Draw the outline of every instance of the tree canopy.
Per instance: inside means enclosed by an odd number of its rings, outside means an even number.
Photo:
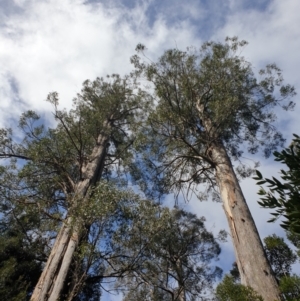
[[[155,92],[153,97],[158,101],[157,105],[148,118],[148,127],[141,136],[140,145],[146,158],[146,166],[155,168],[157,173],[164,176],[162,186],[177,192],[182,188],[186,194],[190,189],[196,191],[199,183],[206,183],[210,187],[215,185],[214,171],[215,163],[210,156],[212,143],[221,141],[231,159],[236,160],[241,157],[245,149],[252,154],[262,148],[264,154],[267,158],[278,146],[283,146],[284,139],[280,133],[272,124],[276,118],[274,107],[279,106],[286,110],[293,109],[294,103],[289,99],[295,94],[294,87],[284,84],[281,70],[274,64],[267,65],[265,69],[260,70],[258,78],[254,73],[249,62],[239,55],[247,42],[240,41],[235,37],[226,39],[226,43],[207,42],[198,50],[194,48],[189,48],[185,51],[173,49],[167,51],[155,62],[144,60],[137,54],[131,58],[138,74],[153,84]],[[249,176],[250,170],[243,165],[239,165],[238,171],[241,176]],[[152,152],[143,149],[151,139]],[[142,45],[138,45],[137,49],[142,55],[146,48]],[[208,193],[201,193],[199,197],[205,197]]]

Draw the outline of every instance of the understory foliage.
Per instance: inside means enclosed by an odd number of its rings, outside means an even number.
[[[45,252],[47,239],[40,236],[33,238],[30,233],[33,229],[33,225],[36,225],[36,217],[31,214],[9,219],[2,218],[0,222],[0,295],[3,300],[21,301],[27,299],[28,293],[32,290],[36,283],[41,272],[43,262],[47,259]]]
[[[221,276],[222,270],[218,267],[213,265],[221,250],[213,235],[204,228],[204,218],[199,219],[193,214],[177,209],[171,210],[167,208],[154,207],[150,203],[144,202],[139,209],[139,219],[134,223],[130,223],[122,234],[124,237],[117,240],[125,239],[122,242],[122,247],[127,253],[136,258],[135,264],[128,272],[125,278],[119,281],[117,286],[121,291],[124,290],[124,301],[139,300],[147,300],[151,301],[160,300],[204,300],[206,295],[211,292],[215,281]],[[128,266],[126,261],[122,263]]]
[[[274,272],[279,282],[279,287],[282,294],[284,300],[291,301],[300,301],[300,275],[292,274],[292,269],[293,265],[300,259],[299,255],[299,246],[298,242],[300,238],[300,236],[296,234],[287,232],[287,237],[289,241],[293,243],[296,248],[298,248],[296,252],[284,241],[284,239],[274,234],[265,238],[264,241],[265,245],[265,249],[268,259],[272,266]]]
[[[219,301],[263,301],[262,297],[257,294],[252,288],[248,287],[245,286],[239,283],[236,283],[233,277],[226,274],[222,282],[217,286],[216,293],[216,300]]]
[[[291,272],[292,266],[296,261],[297,257],[288,245],[285,243],[283,238],[277,236],[277,235],[273,234],[272,236],[269,236],[264,239],[266,253],[269,260],[272,266],[273,271],[275,274],[278,280],[285,276],[289,276]]]
[[[76,281],[80,286],[74,288],[78,290],[73,300],[99,300],[102,289],[102,284],[120,279],[111,290],[126,291],[124,300],[161,300],[161,296],[167,300],[177,300],[179,295],[184,293],[189,301],[211,292],[215,281],[220,277],[222,270],[213,265],[221,250],[213,235],[204,228],[204,218],[200,219],[190,213],[177,209],[172,210],[160,206],[150,201],[144,200],[131,191],[118,188],[107,182],[101,182],[94,190],[93,196],[90,201],[90,206],[82,212],[77,212],[77,217],[87,219],[90,224],[89,238],[80,244],[74,257],[67,281]],[[3,244],[5,249],[0,253],[2,261],[0,268],[1,292],[11,300],[23,300],[28,299],[41,271],[41,263],[45,262],[51,245],[49,238],[45,239],[43,245],[40,238],[22,228],[23,233],[18,235],[25,235],[29,240],[28,245],[12,233],[1,233],[1,249]],[[25,226],[30,224],[28,220],[30,216],[24,209],[23,217],[27,219]],[[63,295],[68,296],[68,286],[63,291]],[[38,227],[33,231],[41,231]],[[8,241],[8,234],[12,236]]]
[[[300,301],[300,276],[292,273],[293,266],[300,258],[297,254],[299,253],[299,249],[295,251],[285,242],[283,238],[274,234],[265,238],[264,239],[264,247],[268,259],[279,283],[280,292],[281,292],[283,300],[292,301]],[[239,272],[235,263],[229,274],[226,274],[221,283],[216,287],[215,297],[217,301],[241,301],[245,300],[254,301],[263,301],[263,299],[254,291],[250,288],[242,285],[241,286]],[[294,244],[294,246],[299,248],[299,236],[289,233],[287,233],[288,240]]]

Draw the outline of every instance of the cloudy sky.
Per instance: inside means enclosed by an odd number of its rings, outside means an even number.
[[[144,43],[148,49],[147,56],[155,59],[167,49],[176,47],[183,50],[188,46],[198,47],[206,40],[224,41],[225,36],[237,36],[248,41],[249,45],[244,49],[243,54],[253,65],[254,71],[258,70],[266,64],[276,62],[283,71],[286,81],[300,90],[300,32],[300,0],[162,0],[119,0],[0,0],[0,126],[14,126],[16,119],[21,112],[28,109],[36,110],[46,118],[50,117],[50,106],[44,102],[48,93],[54,91],[59,93],[62,107],[70,108],[72,99],[80,90],[82,81],[111,73],[125,74],[131,70],[129,59],[138,43]],[[242,186],[262,238],[271,233],[283,234],[278,225],[264,223],[269,218],[268,213],[257,206],[256,188],[252,180],[244,180]],[[193,200],[188,204],[182,205],[207,217],[207,227],[217,232],[220,228],[228,228],[220,204],[204,203]],[[300,105],[292,112],[279,114],[277,124],[284,133],[289,144],[292,132],[300,134],[299,127]],[[260,170],[267,176],[276,175],[279,167],[270,159],[266,161],[258,157],[261,161]],[[222,260],[224,268],[228,269],[234,259],[230,243],[223,246]],[[297,104],[298,96],[294,99]]]

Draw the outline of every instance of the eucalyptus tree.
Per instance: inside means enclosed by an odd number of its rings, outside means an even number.
[[[180,301],[195,300],[204,300],[217,278],[221,276],[222,271],[219,267],[215,266],[213,261],[217,260],[221,250],[213,234],[207,231],[204,225],[204,218],[200,219],[195,215],[182,210],[164,208],[147,201],[140,204],[135,213],[136,217],[125,227],[120,236],[116,235],[116,241],[130,258],[135,258],[129,262],[125,259],[120,262],[121,267],[131,267],[126,274],[119,282],[119,290],[125,285],[125,295],[123,300],[147,300],[151,301],[160,300]]]
[[[46,265],[31,297],[31,301],[58,300],[64,285],[77,246],[88,239],[91,224],[85,215],[85,209],[89,207],[90,201],[95,193],[95,189],[101,178],[111,175],[115,177],[122,171],[122,164],[130,159],[130,147],[132,143],[131,135],[134,131],[142,115],[146,110],[147,97],[138,87],[133,77],[126,76],[122,78],[117,75],[113,75],[105,80],[101,78],[91,81],[84,82],[82,90],[74,100],[73,109],[68,112],[58,108],[58,93],[49,93],[48,100],[54,106],[54,116],[57,123],[56,128],[48,128],[44,126],[36,113],[29,111],[20,116],[19,130],[1,129],[0,134],[0,158],[6,159],[2,168],[1,189],[2,201],[13,204],[22,203],[37,209],[42,216],[50,218],[60,226]]]
[[[285,140],[272,124],[276,118],[275,110],[278,105],[286,110],[291,109],[294,105],[289,98],[295,94],[293,86],[284,85],[280,69],[274,63],[259,72],[259,80],[254,74],[250,65],[239,53],[246,42],[228,38],[224,44],[212,42],[205,43],[198,52],[194,47],[184,51],[176,49],[166,51],[156,62],[147,61],[138,55],[132,56],[132,62],[135,66],[137,74],[149,81],[158,105],[148,118],[148,126],[141,135],[139,147],[145,151],[144,158],[148,169],[156,175],[156,180],[161,191],[181,191],[186,195],[192,192],[197,193],[198,184],[206,183],[209,190],[217,192],[221,197],[231,233],[242,283],[252,287],[267,301],[273,301],[279,297],[277,284],[267,260],[254,222],[242,192],[231,161],[241,159],[244,150],[254,155],[261,148],[267,158],[277,146],[282,146]],[[239,175],[248,177],[252,170],[241,164],[238,168]],[[144,45],[138,45],[137,49],[141,52],[145,51]],[[146,146],[151,143],[151,150]]]

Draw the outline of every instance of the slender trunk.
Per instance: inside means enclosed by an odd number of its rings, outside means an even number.
[[[70,267],[71,262],[79,240],[82,226],[72,215],[72,209],[76,209],[79,206],[83,206],[87,200],[86,198],[88,189],[100,179],[103,171],[104,163],[109,136],[105,134],[100,134],[97,140],[97,144],[93,150],[89,161],[83,169],[83,179],[76,185],[72,202],[72,207],[69,211],[69,215],[62,227],[57,237],[45,267],[31,297],[31,301],[57,301],[59,298],[64,285],[65,280]],[[105,127],[109,129],[110,126],[107,122]]]
[[[277,282],[265,253],[256,227],[253,219],[242,192],[229,158],[224,147],[220,144],[214,144],[212,147],[211,157],[216,164],[216,175],[217,181],[220,191],[224,209],[228,220],[234,247],[242,284],[252,287],[257,293],[263,297],[264,301],[269,301],[280,300],[280,295]]]
[[[180,258],[176,260],[176,269],[178,280],[178,295],[176,299],[176,300],[181,301],[186,301],[185,289],[184,276],[184,272],[182,266],[182,262]]]
[[[86,272],[87,272],[84,262],[84,258],[81,258],[81,256],[75,255],[72,260],[71,265],[69,268],[69,271],[65,280],[66,285],[64,286],[62,292],[61,290],[61,294],[63,294],[64,298],[65,301],[72,301],[78,294],[82,289],[87,278],[87,276]],[[82,230],[78,243],[79,246],[87,241],[89,233],[89,226],[88,228],[86,224]],[[89,267],[86,268],[89,269]]]
[[[176,300],[181,301],[186,301],[185,294],[185,292],[184,287],[180,287],[179,290],[180,290],[176,299]]]

